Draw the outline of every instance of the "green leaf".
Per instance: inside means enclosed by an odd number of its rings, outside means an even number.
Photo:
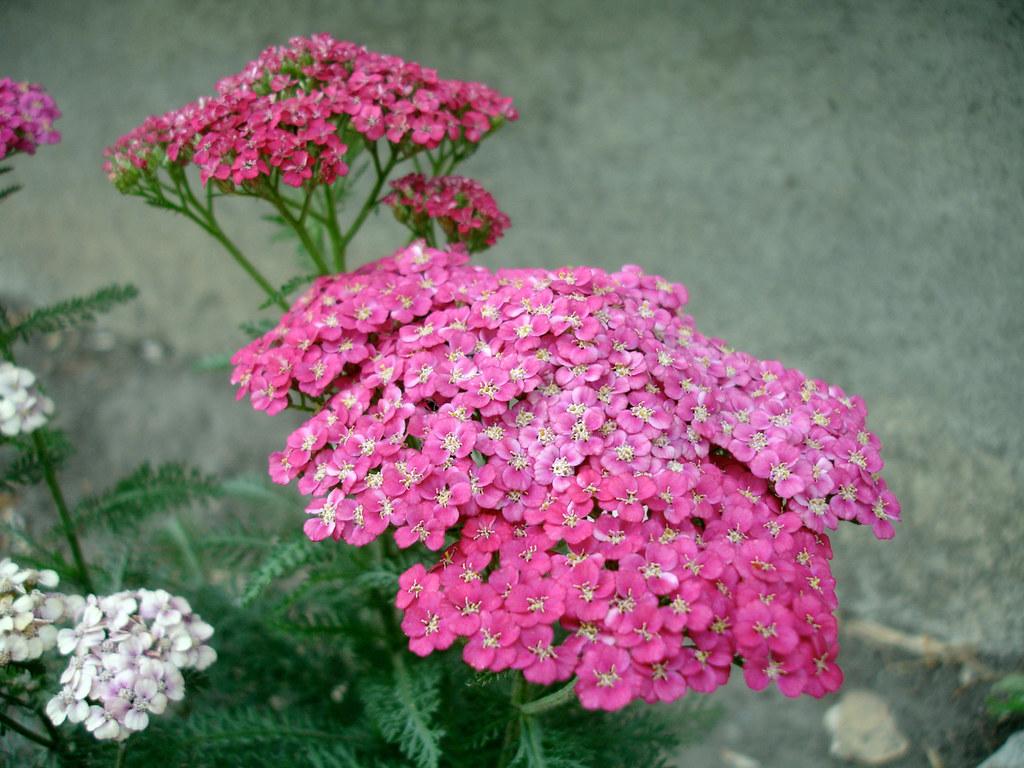
[[[519,746],[511,765],[520,768],[591,768],[588,764],[562,752],[548,751],[545,747],[541,725],[537,717],[525,716],[520,719],[520,737]],[[570,745],[553,745],[557,750],[560,746],[564,751]]]
[[[224,479],[221,483],[221,488],[226,496],[239,499],[246,502],[262,504],[281,512],[293,512],[298,505],[304,504],[294,490],[271,482],[263,475],[243,474]]]
[[[193,369],[200,372],[221,371],[231,369],[231,354],[212,354],[197,359],[192,365]]]
[[[393,655],[391,674],[385,678],[364,686],[363,699],[367,714],[388,741],[395,744],[419,768],[438,768],[441,756],[440,742],[446,732],[434,723],[434,716],[439,709],[441,676],[439,667],[423,661],[407,667],[403,650]]]
[[[44,469],[32,439],[21,437],[11,441],[18,453],[14,459],[0,471],[0,489],[12,489],[17,485],[30,485],[43,481]],[[73,448],[65,433],[60,430],[45,428],[37,431],[51,462],[58,469],[73,452]]]
[[[0,344],[6,345],[18,339],[27,340],[33,335],[56,332],[75,325],[94,320],[96,316],[137,297],[137,289],[131,285],[120,286],[113,283],[85,297],[77,297],[35,310],[0,336]]]
[[[240,328],[245,335],[254,339],[262,336],[277,326],[277,320],[267,318],[263,318],[258,320],[241,323]]]
[[[259,308],[261,310],[274,306],[279,301],[285,301],[297,290],[303,286],[309,284],[320,275],[314,274],[296,276],[292,278],[285,283],[271,296],[269,296]]]
[[[204,502],[222,495],[221,485],[216,479],[203,474],[197,469],[174,463],[161,465],[154,469],[145,462],[132,473],[118,482],[113,488],[101,494],[84,499],[76,507],[74,515],[79,527],[84,529],[101,524],[108,530],[115,531],[136,526],[152,514],[190,505],[196,502]]]
[[[243,592],[241,599],[242,605],[249,605],[259,597],[274,580],[293,573],[300,568],[325,556],[326,547],[320,546],[304,537],[276,544],[266,560],[251,576]]]
[[[993,685],[989,696],[986,701],[987,708],[990,714],[995,717],[1007,716],[1024,713],[1024,674],[1010,674]]]
[[[0,201],[8,197],[21,189],[22,185],[18,184],[14,184],[4,188],[0,188]]]

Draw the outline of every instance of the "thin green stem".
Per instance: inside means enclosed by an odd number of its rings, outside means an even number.
[[[114,768],[123,768],[126,763],[126,758],[128,743],[125,741],[120,743],[115,759]]]
[[[269,298],[283,310],[287,311],[289,308],[287,303],[273,286],[226,235],[214,221],[212,226],[205,225],[199,218],[186,213],[198,224],[220,243],[242,269],[262,288]]]
[[[335,271],[339,273],[346,271],[345,258],[345,251],[338,223],[336,204],[332,186],[328,184],[324,186],[324,214],[329,238],[331,242]]]
[[[371,148],[371,152],[377,177],[369,194],[353,222],[342,238],[340,249],[341,263],[344,263],[345,250],[371,211],[376,206],[379,193],[388,176],[398,161],[398,153],[392,148],[388,163],[382,167],[374,144]]]
[[[216,239],[242,269],[261,287],[268,297],[282,309],[287,311],[288,305],[270,282],[252,263],[230,239],[220,226],[213,211],[213,200],[212,187],[207,187],[207,202],[205,206],[199,202],[192,190],[184,170],[178,168],[176,172],[171,171],[171,179],[180,202],[176,205],[164,196],[161,187],[170,192],[171,188],[164,185],[153,188],[158,198],[168,203]]]
[[[93,584],[81,550],[74,524],[68,507],[57,479],[55,469],[39,430],[32,432],[33,442],[43,468],[44,478],[60,516],[65,536],[68,542],[79,573],[81,582],[89,593],[95,593]]]
[[[506,726],[498,763],[498,768],[506,768],[511,762],[516,752],[515,747],[520,733],[521,709],[521,704],[525,691],[525,679],[517,674],[512,684],[511,697],[511,717]]]
[[[54,742],[42,735],[26,727],[4,714],[0,713],[0,724],[9,729],[19,734],[25,738],[38,744],[50,750],[56,750],[57,746]]]
[[[548,695],[521,705],[520,710],[524,715],[533,716],[543,713],[560,706],[570,701],[574,698],[574,690],[576,683],[575,677],[568,684]]]
[[[44,726],[50,736],[51,740],[54,744],[54,748],[58,750],[62,749],[61,738],[59,732],[41,707],[36,706],[31,703],[4,691],[0,691],[0,697],[11,703],[24,709],[32,711]]]
[[[315,265],[320,275],[326,275],[329,271],[318,248],[310,236],[304,224],[290,212],[288,208],[283,202],[279,194],[275,191],[271,191],[268,199],[275,206],[282,217],[293,228]]]

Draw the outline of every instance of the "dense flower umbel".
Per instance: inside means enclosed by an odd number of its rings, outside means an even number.
[[[54,571],[23,568],[5,557],[0,563],[0,668],[12,662],[24,662],[36,659],[56,644],[58,635],[57,623],[71,617],[81,602],[81,597],[43,591],[39,588],[54,589],[60,580]]]
[[[724,684],[738,655],[748,684],[757,690],[775,682],[786,695],[822,695],[840,686],[831,550],[825,532],[843,519],[871,526],[879,538],[890,538],[900,508],[880,477],[879,440],[865,429],[863,401],[775,362],[762,361],[700,334],[683,310],[686,288],[629,266],[614,274],[586,267],[489,272],[458,252],[435,251],[418,243],[352,274],[320,278],[271,331],[235,354],[233,380],[257,409],[278,413],[297,392],[325,403],[270,459],[270,476],[314,497],[304,529],[311,539],[335,538],[361,546],[391,528],[400,547],[420,543],[443,552],[435,568],[416,566],[402,575],[397,602],[413,652],[424,655],[465,638],[464,660],[477,669],[520,669],[528,680],[543,684],[578,676],[576,691],[585,708],[616,709],[637,698],[666,701]]]
[[[226,186],[253,183],[277,170],[285,184],[297,187],[308,181],[330,183],[349,172],[345,154],[355,142],[375,143],[382,138],[407,155],[424,148],[464,148],[476,143],[505,121],[518,119],[510,99],[479,83],[440,79],[434,70],[321,34],[306,38],[293,38],[287,47],[270,47],[238,74],[219,81],[214,97],[203,98],[163,115],[151,117],[108,149],[105,168],[120,189],[130,190],[142,174],[151,173],[163,162],[198,165],[203,183],[213,178]]]
[[[492,195],[475,180],[459,176],[442,176],[428,179],[421,174],[413,173],[391,182],[394,191],[383,198],[382,202],[393,207],[397,219],[417,234],[423,235],[430,230],[430,221],[436,221],[450,242],[464,243],[470,252],[480,251],[495,244],[510,225],[509,217],[499,209]]]
[[[47,703],[46,713],[55,724],[84,722],[86,728],[98,739],[123,740],[148,726],[149,714],[160,715],[170,701],[180,701],[184,696],[184,681],[180,670],[188,668],[203,670],[216,660],[216,652],[204,643],[213,635],[213,628],[192,611],[187,601],[161,590],[138,589],[98,598],[91,595],[79,606],[74,616],[75,628],[61,630],[57,636],[58,649],[71,660],[60,678],[63,689]]]
[[[19,152],[33,154],[39,144],[57,144],[60,140],[60,133],[53,128],[53,122],[62,115],[52,98],[40,85],[14,81],[6,76],[0,79],[0,160]]]
[[[37,390],[35,375],[29,370],[5,361],[0,361],[0,434],[10,437],[20,434],[27,434],[44,425],[54,410],[53,402]]]

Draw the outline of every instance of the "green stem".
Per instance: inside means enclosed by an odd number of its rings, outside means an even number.
[[[199,218],[190,215],[191,218],[219,242],[238,264],[264,291],[270,299],[286,312],[289,308],[287,302],[281,297],[273,286],[247,258],[242,253],[220,228],[215,221],[212,226],[205,225]]]
[[[40,460],[43,466],[44,478],[61,518],[62,525],[80,576],[81,582],[89,593],[95,593],[93,584],[81,550],[71,515],[58,482],[54,466],[38,429],[32,433],[33,442]]]
[[[22,725],[15,720],[0,712],[0,724],[29,740],[34,742],[50,750],[56,750],[57,746],[55,743],[38,733]]]
[[[280,308],[287,311],[289,307],[274,287],[229,238],[219,225],[213,212],[213,198],[211,188],[208,187],[207,206],[201,205],[192,190],[187,177],[181,168],[176,172],[171,172],[171,177],[181,205],[174,205],[162,193],[159,187],[155,187],[155,192],[162,200],[171,204],[181,213],[193,221],[218,241],[237,263],[263,290]]]
[[[344,247],[338,223],[336,204],[332,186],[325,184],[324,189],[325,205],[324,216],[330,241],[332,247],[335,271],[341,273],[346,271]]]
[[[541,698],[525,703],[520,706],[520,710],[524,715],[533,716],[543,713],[560,706],[570,701],[574,698],[574,690],[576,683],[575,678],[563,687]]]
[[[126,741],[120,743],[115,760],[114,768],[123,768],[126,762],[127,743]]]
[[[352,224],[346,232],[341,241],[340,248],[340,258],[343,265],[345,256],[345,250],[352,239],[364,222],[369,213],[376,205],[378,196],[385,181],[392,170],[398,162],[398,153],[392,149],[390,158],[387,164],[382,168],[374,144],[371,148],[371,155],[373,159],[377,177],[371,191]]]
[[[515,747],[520,733],[521,709],[521,704],[525,691],[525,679],[520,675],[516,675],[512,685],[511,697],[512,715],[506,726],[498,763],[498,768],[506,768],[511,762],[516,752]]]
[[[62,749],[61,738],[59,732],[41,707],[34,706],[31,702],[26,701],[4,691],[0,691],[0,697],[15,705],[27,710],[31,711],[36,715],[47,731],[54,745],[54,749],[59,751]]]
[[[329,271],[318,248],[311,238],[303,223],[293,216],[276,191],[271,191],[269,199],[284,219],[295,231],[303,245],[313,261],[320,275],[326,275]]]

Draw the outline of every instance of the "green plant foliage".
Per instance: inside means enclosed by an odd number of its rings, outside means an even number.
[[[438,768],[442,756],[441,741],[446,732],[436,724],[436,715],[441,702],[440,690],[441,676],[439,667],[423,660],[407,662],[400,651],[392,657],[390,673],[364,686],[364,703],[368,717],[389,742],[398,745],[402,752],[419,768]]]
[[[292,575],[300,568],[325,556],[325,549],[303,537],[276,544],[263,562],[250,577],[241,597],[242,605],[249,605],[262,595],[272,582],[285,575]]]
[[[31,485],[42,481],[44,474],[43,465],[33,440],[29,437],[21,436],[6,442],[17,451],[14,458],[0,470],[0,490],[14,490],[16,486]],[[73,452],[73,448],[64,431],[48,428],[44,428],[36,431],[43,444],[43,448],[54,467],[60,467]]]
[[[216,479],[202,474],[199,470],[175,463],[164,464],[154,468],[146,462],[108,491],[82,500],[75,509],[74,516],[82,530],[102,526],[106,531],[117,532],[136,527],[148,517],[158,513],[212,499],[221,495],[221,487]]]
[[[990,715],[997,717],[1024,715],[1024,674],[1010,674],[1003,678],[993,685],[986,703]]]
[[[102,288],[87,296],[74,298],[32,311],[24,319],[0,333],[0,346],[7,346],[17,340],[26,341],[34,335],[56,332],[77,325],[94,320],[97,315],[107,312],[119,305],[137,297],[137,290],[134,286],[112,284]]]
[[[21,189],[21,184],[14,184],[0,188],[0,201],[11,195]],[[12,166],[0,166],[0,175],[3,175],[13,170]]]

